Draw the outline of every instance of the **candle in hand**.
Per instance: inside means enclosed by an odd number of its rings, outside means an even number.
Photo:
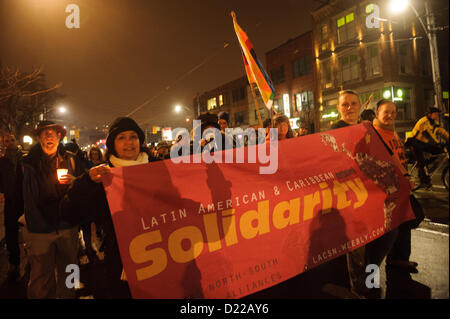
[[[57,169],[57,173],[58,179],[60,182],[62,177],[63,176],[68,174],[68,169]]]

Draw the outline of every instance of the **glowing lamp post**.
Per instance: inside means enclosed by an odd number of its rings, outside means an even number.
[[[435,23],[434,16],[431,11],[430,1],[426,0],[424,1],[426,14],[427,25],[425,25],[422,19],[419,15],[417,11],[414,7],[409,0],[391,0],[389,7],[390,11],[395,14],[398,14],[404,11],[409,6],[413,11],[423,28],[427,36],[429,42],[433,80],[435,95],[435,104],[438,109],[443,110],[442,97],[442,91],[440,74],[437,43],[436,34],[436,29]]]
[[[47,116],[48,113],[56,109],[57,109],[58,113],[63,114],[67,113],[68,111],[68,109],[64,106],[56,106],[58,107],[54,107],[47,109],[46,107],[43,112],[42,114],[41,112],[41,120],[46,120],[48,119]]]
[[[183,106],[179,104],[174,107],[174,112],[178,114],[184,112],[185,116],[186,116],[185,121],[187,123],[189,123],[191,121],[192,109],[188,108],[190,107]],[[194,118],[193,116],[192,118]]]
[[[395,14],[397,14],[403,12],[407,9],[408,5],[408,0],[394,0],[390,2],[389,7],[390,11]]]

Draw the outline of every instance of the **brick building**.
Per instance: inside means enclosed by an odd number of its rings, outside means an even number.
[[[266,60],[267,70],[272,80],[275,87],[275,93],[274,106],[277,111],[286,115],[290,118],[292,127],[297,129],[299,125],[306,124],[310,133],[315,131],[318,124],[318,118],[316,110],[317,102],[315,88],[316,76],[314,68],[312,31],[309,31],[271,50],[266,53]]]
[[[230,115],[230,126],[245,128],[258,125],[258,120],[255,107],[255,104],[248,81],[246,77],[242,77],[222,85],[214,89],[208,91],[194,98],[193,104],[197,115],[205,112],[218,113],[222,111],[227,111]],[[259,94],[259,92],[256,88],[255,92],[257,96],[258,105],[262,119],[263,120],[268,117],[268,113],[263,101]]]
[[[389,15],[385,1],[332,0],[313,12],[313,37],[315,61],[314,65],[318,76],[317,87],[321,130],[326,130],[338,117],[336,106],[338,90],[351,89],[358,93],[363,104],[373,93],[373,101],[368,107],[374,109],[377,100],[384,98],[393,100],[397,105],[398,112],[396,125],[398,132],[402,135],[411,129],[416,119],[423,115],[426,109],[433,104],[433,85],[428,40],[413,12],[410,10],[394,18]],[[378,18],[373,18],[378,9],[380,13]]]

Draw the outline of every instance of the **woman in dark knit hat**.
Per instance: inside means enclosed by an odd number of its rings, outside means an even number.
[[[145,149],[144,143],[145,137],[144,133],[134,120],[128,117],[119,117],[114,121],[110,127],[106,143],[107,147],[106,158],[109,166],[100,165],[92,168],[86,173],[74,181],[62,203],[63,219],[73,223],[80,222],[89,217],[87,214],[95,210],[99,216],[99,219],[104,231],[104,246],[106,274],[105,282],[100,284],[105,285],[106,298],[127,298],[131,297],[126,281],[121,280],[123,268],[116,238],[112,219],[104,189],[101,182],[102,176],[109,173],[111,167],[120,167],[149,163],[149,157]]]

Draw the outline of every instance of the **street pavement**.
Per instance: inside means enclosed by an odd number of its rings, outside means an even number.
[[[449,192],[438,185],[429,190],[419,190],[414,193],[424,209],[426,218],[417,229],[412,230],[412,250],[410,260],[418,263],[418,273],[407,275],[403,273],[393,274],[396,279],[390,286],[386,285],[387,274],[383,263],[380,268],[381,297],[388,299],[404,298],[419,299],[449,299]],[[278,285],[246,297],[245,299],[286,299],[305,299],[318,298],[322,299],[351,298],[348,289],[348,278],[344,256],[331,261],[326,274],[321,269],[313,269]],[[98,252],[98,261],[89,264],[86,256],[80,256],[81,281],[83,285],[77,291],[77,298],[82,299],[103,299],[109,294],[100,283],[108,280],[105,276],[103,261],[103,253]],[[21,271],[21,279],[17,282],[11,283],[5,282],[8,265],[6,248],[3,244],[0,248],[0,299],[26,299],[26,286],[28,270],[26,258],[22,258]],[[4,237],[3,219],[3,206],[0,201],[0,238]],[[93,229],[93,248],[98,248],[100,244]],[[22,236],[19,238],[22,255],[26,257]],[[334,277],[333,285],[326,284],[327,278]]]
[[[412,239],[411,260],[419,263],[418,267],[419,273],[411,275],[413,279],[431,288],[431,298],[444,299],[449,299],[449,192],[440,184],[438,180],[433,179],[434,186],[431,191],[423,190],[419,190],[413,193],[421,204],[424,209],[426,218],[417,229],[413,230],[411,235]]]

